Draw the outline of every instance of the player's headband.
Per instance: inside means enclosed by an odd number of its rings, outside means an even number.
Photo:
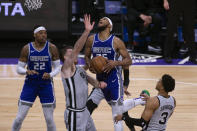
[[[46,30],[46,28],[42,26],[39,27],[34,30],[34,34],[35,34],[40,31],[43,30],[47,31]]]
[[[107,19],[111,26],[110,30],[111,32],[113,28],[113,24],[110,18],[106,17],[103,17]]]

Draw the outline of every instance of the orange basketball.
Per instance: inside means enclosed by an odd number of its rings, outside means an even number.
[[[103,68],[107,63],[107,59],[101,56],[97,56],[95,57],[91,60],[91,64],[90,62],[92,68],[96,71],[97,74],[99,74],[103,72]]]

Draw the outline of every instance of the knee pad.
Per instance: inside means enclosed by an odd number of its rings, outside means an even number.
[[[90,114],[92,114],[92,112],[99,106],[93,102],[92,99],[89,99],[86,104],[88,111],[89,109]]]

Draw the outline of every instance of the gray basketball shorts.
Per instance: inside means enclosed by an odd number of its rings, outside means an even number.
[[[96,130],[93,120],[90,115],[89,110],[88,112],[87,107],[84,111],[80,112],[71,111],[67,109],[65,110],[64,117],[65,124],[68,131],[75,131],[73,130],[80,131],[96,131]]]

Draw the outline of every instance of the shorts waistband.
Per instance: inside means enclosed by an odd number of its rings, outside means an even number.
[[[69,111],[78,112],[82,112],[87,108],[85,107],[76,109],[78,108],[75,108],[67,107],[67,108]]]

